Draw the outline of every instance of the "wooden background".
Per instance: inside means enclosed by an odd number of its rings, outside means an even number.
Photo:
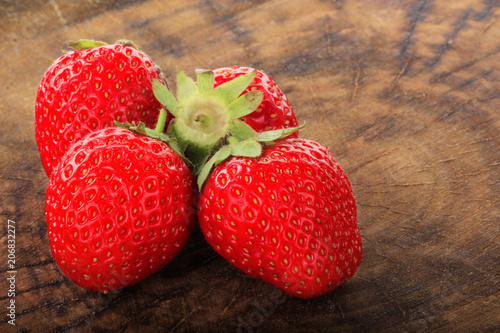
[[[500,325],[499,293],[500,175],[500,2],[493,0],[336,0],[286,1],[210,0],[18,1],[0,0],[0,214],[1,228],[0,331],[39,332],[156,332],[498,332]],[[301,135],[327,145],[346,170],[352,182],[359,207],[359,219],[364,245],[364,258],[355,278],[326,296],[312,300],[295,299],[258,280],[248,277],[229,265],[210,248],[197,230],[184,252],[161,272],[130,288],[105,295],[77,288],[58,270],[50,254],[43,211],[47,180],[39,160],[34,133],[34,103],[37,86],[50,62],[58,57],[67,39],[91,38],[111,42],[123,38],[132,39],[162,67],[172,87],[177,70],[193,73],[194,68],[214,68],[236,64],[254,66],[271,74],[288,96],[300,122],[308,122]],[[7,324],[7,246],[6,228],[8,218],[17,224],[16,327]]]

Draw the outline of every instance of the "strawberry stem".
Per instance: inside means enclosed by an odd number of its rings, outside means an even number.
[[[159,115],[157,124],[155,128],[155,132],[160,133],[162,133],[165,127],[167,118],[167,111],[165,108],[161,108]]]

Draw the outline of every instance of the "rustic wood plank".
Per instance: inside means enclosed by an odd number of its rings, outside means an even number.
[[[283,1],[206,0],[174,1],[50,1],[37,3],[0,1],[0,31],[4,41],[0,46],[0,124],[0,212],[2,227],[0,252],[6,259],[7,243],[5,229],[7,218],[17,222],[16,330],[3,319],[0,330],[45,332],[78,331],[150,331],[197,332],[222,331],[352,332],[369,331],[400,332],[493,332],[500,328],[499,304],[500,160],[499,137],[500,83],[500,10],[498,1],[393,0]],[[38,157],[33,128],[34,101],[38,82],[67,39],[92,38],[110,42],[122,38],[132,39],[162,67],[171,86],[177,70],[193,73],[194,68],[214,68],[236,64],[254,66],[269,72],[287,94],[299,120],[308,122],[302,135],[327,145],[349,174],[358,202],[358,215],[364,243],[364,259],[357,274],[348,283],[322,298],[306,301],[293,298],[232,268],[209,247],[198,230],[182,253],[161,272],[132,287],[105,295],[82,290],[65,278],[51,258],[43,215],[44,198],[47,181]],[[7,265],[1,265],[0,302],[4,314],[8,301]]]

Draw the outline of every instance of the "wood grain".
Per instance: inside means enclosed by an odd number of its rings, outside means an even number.
[[[7,218],[17,222],[16,327],[10,326],[3,315],[0,331],[25,332],[132,332],[141,331],[190,332],[388,332],[496,332],[500,327],[499,303],[500,165],[499,133],[500,129],[500,2],[492,0],[419,0],[255,1],[237,0],[215,1],[124,1],[0,1],[0,65],[0,212],[2,227],[0,252],[7,262]],[[327,145],[346,170],[354,186],[364,246],[363,262],[354,278],[325,297],[306,301],[289,297],[265,283],[248,277],[229,265],[208,246],[198,229],[180,256],[159,273],[132,287],[105,295],[83,290],[72,283],[59,271],[50,254],[43,211],[47,180],[40,163],[34,137],[34,101],[39,81],[51,61],[59,56],[66,40],[92,38],[112,42],[123,37],[134,41],[162,67],[172,88],[177,70],[193,73],[194,68],[215,68],[237,64],[253,66],[268,72],[285,91],[300,122],[308,122],[301,135]],[[7,264],[1,264],[0,307],[5,315],[8,302]]]

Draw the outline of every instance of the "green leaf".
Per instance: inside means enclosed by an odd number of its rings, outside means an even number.
[[[219,150],[209,159],[207,163],[203,165],[198,175],[197,183],[200,190],[208,177],[213,167],[218,164],[225,160],[230,156],[231,152],[231,146],[227,145],[228,146],[224,146]]]
[[[81,39],[77,41],[67,41],[67,45],[75,50],[81,50],[97,48],[98,47],[108,45],[107,43],[100,41]]]
[[[114,121],[115,125],[120,128],[125,128],[132,132],[159,140],[169,144],[172,147],[171,143],[175,146],[177,150],[178,146],[175,140],[166,134],[157,131],[150,128],[147,128],[143,122],[139,122],[137,125],[129,123],[130,122],[125,123],[121,123],[117,121]],[[181,151],[177,151],[181,156],[183,155]]]
[[[236,100],[250,84],[253,80],[256,74],[256,69],[244,75],[238,76],[238,77],[223,84],[214,89],[214,93],[220,98],[227,104],[229,104]]]
[[[120,44],[122,45],[131,47],[137,50],[141,50],[140,49],[135,43],[130,40],[122,39],[115,41],[115,44]]]
[[[260,141],[261,142],[272,141],[278,139],[283,135],[284,131],[283,129],[277,129],[279,130],[274,130],[262,132],[257,135],[256,140]]]
[[[146,132],[146,127],[144,123],[143,122],[139,122],[139,124],[135,127],[135,131],[140,134],[144,135],[148,134]]]
[[[231,135],[235,137],[239,141],[241,141],[257,137],[260,134],[257,132],[250,126],[243,121],[238,119],[234,119],[236,120],[233,120],[229,129]]]
[[[198,174],[198,178],[197,182],[200,190],[213,169],[213,167],[229,158],[230,156],[253,157],[251,158],[259,157],[262,153],[262,145],[257,141],[253,139],[249,139],[241,142],[236,142],[229,140],[234,143],[226,145],[219,149],[200,169]]]
[[[157,79],[153,79],[152,84],[154,94],[157,100],[169,110],[175,117],[179,104],[175,98],[169,90]]]
[[[188,99],[192,96],[198,93],[198,88],[194,81],[183,72],[179,71],[177,74],[177,94],[179,102],[180,102],[184,101]]]
[[[191,162],[185,157],[184,153],[181,149],[176,140],[162,133],[160,135],[160,140],[164,142],[182,158],[186,164],[191,165]]]
[[[262,132],[258,133],[258,134],[255,138],[257,141],[262,142],[268,142],[287,137],[303,127],[305,127],[305,124],[302,125],[297,127],[285,128],[281,129]]]
[[[170,139],[170,140],[165,141],[177,154],[183,158],[183,160],[188,161],[185,158],[185,157],[179,146],[177,144],[175,140]]]
[[[184,154],[184,150],[180,148],[178,141],[168,135],[146,127],[144,123],[140,122],[137,126],[128,122],[126,123],[121,123],[117,121],[114,121],[115,125],[118,127],[127,129],[132,132],[149,137],[159,140],[165,143],[180,156],[189,167],[192,167],[192,164],[190,160],[188,160]],[[206,160],[206,157],[203,162],[203,164]]]
[[[114,122],[115,126],[116,126],[120,128],[131,129],[129,128],[133,126],[134,125],[129,122],[123,123],[120,122],[115,120]]]
[[[253,139],[249,139],[251,140],[247,140],[230,145],[231,149],[231,156],[254,157],[252,158],[259,157],[262,153],[262,145],[257,141]]]
[[[213,89],[215,79],[214,78],[214,74],[212,70],[201,69],[197,69],[199,70],[196,70],[197,76],[197,83],[200,94],[206,94],[210,93]]]
[[[168,143],[166,142],[172,141],[170,142],[175,142],[175,140],[171,138],[167,135],[163,133],[160,133],[159,135],[159,139],[162,141]]]
[[[258,90],[254,90],[256,91],[251,91],[243,95],[238,98],[228,106],[228,111],[231,119],[237,119],[245,116],[251,113],[256,110],[261,103],[263,99],[263,93]]]

